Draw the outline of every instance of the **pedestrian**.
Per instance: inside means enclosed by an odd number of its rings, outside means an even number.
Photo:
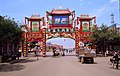
[[[64,49],[62,52],[62,56],[65,56]]]
[[[36,56],[38,61],[39,60],[40,52],[41,51],[39,46],[36,51]]]
[[[116,63],[116,69],[118,69],[119,62],[120,58],[119,60],[119,56],[118,52],[115,52],[114,56],[113,57],[114,63]]]
[[[35,56],[36,56],[37,48],[39,47],[35,46],[34,49]]]
[[[56,55],[55,53],[56,49],[54,47],[53,50],[53,57],[57,56]]]
[[[109,56],[109,52],[108,49],[105,53],[105,57]]]
[[[18,61],[20,56],[21,58],[22,48],[23,47],[20,47],[18,51]]]
[[[80,46],[78,50],[78,57],[80,63],[82,58],[82,56],[81,58],[80,53],[82,46]]]

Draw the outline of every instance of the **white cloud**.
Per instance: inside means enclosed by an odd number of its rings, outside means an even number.
[[[118,2],[120,0],[110,0],[111,3]]]

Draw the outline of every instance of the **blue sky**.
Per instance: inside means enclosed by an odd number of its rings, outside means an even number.
[[[23,22],[25,16],[29,17],[33,14],[40,14],[41,17],[45,17],[46,15],[46,11],[51,11],[53,8],[58,9],[60,5],[63,9],[69,8],[72,12],[74,9],[76,13],[76,17],[79,16],[81,15],[79,14],[89,14],[91,16],[96,16],[97,18],[97,23],[99,27],[102,23],[103,23],[109,26],[111,23],[111,16],[110,16],[112,12],[115,16],[115,21],[116,23],[120,23],[119,16],[119,4],[118,6],[119,0],[1,0],[0,3],[0,15],[5,16],[3,15],[7,15],[11,17],[11,18],[15,18],[16,22],[17,21]],[[71,40],[71,46],[74,46],[74,42],[75,41]],[[66,46],[66,47],[70,47],[67,43]],[[53,43],[55,40],[57,39],[53,39]],[[63,38],[61,41],[64,40]],[[64,41],[63,44],[64,46]],[[58,39],[57,41],[59,41]]]

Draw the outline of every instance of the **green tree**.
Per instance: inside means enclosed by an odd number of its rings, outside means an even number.
[[[108,30],[110,29],[105,25],[101,24],[103,25],[98,29],[97,28],[95,29],[94,30],[92,35],[91,36],[92,39],[94,44],[97,45],[97,52],[100,52],[100,50],[103,54],[106,50],[107,49],[108,49],[111,44],[112,47],[114,51],[114,45],[119,45],[120,39],[120,35],[116,33],[112,30]]]
[[[17,47],[14,48],[17,48],[22,38],[22,31],[20,27],[18,26],[17,22],[14,21],[14,19],[10,19],[10,17],[8,18],[1,16],[0,17],[0,44],[2,48],[3,46],[9,44],[13,44]],[[13,50],[16,51],[17,51],[17,49]],[[4,51],[5,53],[5,50]]]

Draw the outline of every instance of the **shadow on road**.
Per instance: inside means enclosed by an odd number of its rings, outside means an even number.
[[[99,64],[95,62],[93,63],[89,62],[85,62],[81,64],[93,64],[91,65],[95,64]]]
[[[75,55],[64,55],[67,56],[77,56]]]
[[[117,69],[113,67],[108,67],[111,69],[120,70],[120,68]]]
[[[1,64],[0,67],[0,72],[6,72],[15,71],[19,71],[25,68],[25,66],[24,65],[16,64]]]
[[[60,55],[60,57],[71,56],[77,56],[75,55],[68,55],[70,54],[63,56]],[[53,57],[53,55],[46,55],[46,57]],[[41,55],[41,57],[42,57],[42,56]]]
[[[19,59],[21,60],[16,60],[8,62],[9,63],[4,63],[0,64],[0,72],[4,72],[15,71],[19,71],[25,68],[25,66],[20,64],[15,64],[18,63],[28,63],[37,61],[38,60],[26,59]]]
[[[23,59],[18,62],[16,63],[28,63],[37,61],[38,60],[28,59]]]
[[[114,67],[112,66],[111,66],[108,68],[113,69],[119,70],[120,70],[120,66],[119,64],[118,69],[117,69],[115,65]]]

